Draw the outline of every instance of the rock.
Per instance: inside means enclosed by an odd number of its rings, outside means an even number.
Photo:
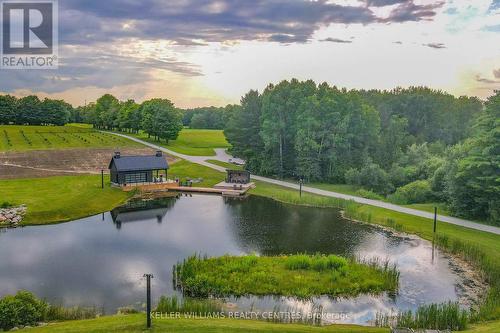
[[[20,329],[18,327],[14,327],[9,331],[16,331]]]

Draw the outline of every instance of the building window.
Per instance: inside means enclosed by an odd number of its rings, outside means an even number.
[[[133,174],[125,174],[125,183],[142,183],[147,181],[147,177],[146,173],[135,173]]]

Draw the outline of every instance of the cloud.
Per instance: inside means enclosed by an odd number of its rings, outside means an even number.
[[[361,0],[366,3],[367,6],[380,7],[387,6],[409,2],[409,0]]]
[[[49,93],[56,93],[75,88],[92,86],[97,88],[110,89],[114,87],[156,80],[153,74],[154,70],[164,70],[190,77],[202,75],[201,70],[196,66],[187,62],[180,61],[174,57],[169,57],[162,59],[147,57],[140,57],[127,54],[120,54],[105,45],[100,45],[88,50],[84,47],[61,49],[61,59],[62,59],[58,69],[39,71],[21,71],[17,70],[3,71],[1,90],[6,91],[14,91],[20,89],[25,89]]]
[[[233,0],[220,1],[208,0],[197,1],[193,0],[162,1],[156,0],[135,1],[100,0],[69,0],[60,3],[62,42],[73,44],[84,44],[96,39],[104,41],[128,37],[154,40],[158,39],[175,41],[179,44],[186,45],[191,40],[199,40],[205,42],[219,42],[239,40],[253,40],[276,41],[285,43],[294,42],[306,42],[320,27],[335,23],[359,23],[366,24],[376,22],[377,18],[370,9],[360,6],[345,6],[329,3],[324,0],[315,1],[301,0],[294,1],[274,0],[241,1]]]
[[[342,43],[352,43],[352,40],[347,40],[336,38],[329,37],[321,40],[319,41],[323,42],[327,42]]]
[[[411,1],[406,1],[392,10],[387,18],[382,21],[389,22],[401,22],[412,21],[431,20],[436,14],[436,9],[440,8],[444,3],[442,2],[437,2],[432,4],[422,5],[418,5]]]
[[[497,10],[495,9],[500,9],[500,0],[493,0],[490,6],[489,10],[492,11]]]
[[[445,44],[443,43],[425,43],[427,44],[423,44],[421,45],[436,49],[441,49],[446,48]]]
[[[122,38],[158,39],[174,41],[180,45],[192,45],[194,39],[200,43],[245,40],[274,41],[284,43],[303,43],[309,41],[316,30],[334,23],[351,24],[368,24],[382,22],[394,22],[417,21],[434,17],[436,5],[415,5],[412,0],[370,0],[365,2],[371,6],[380,6],[390,4],[401,4],[393,10],[389,18],[382,19],[376,16],[371,9],[366,6],[340,5],[324,0],[311,1],[307,0],[288,1],[284,0],[258,0],[250,1],[228,0],[135,0],[124,1],[114,0],[68,0],[60,3],[60,13],[61,39],[64,44],[86,44],[96,40],[110,41]]]
[[[482,30],[492,32],[500,32],[500,24],[496,25],[487,25],[482,28]]]

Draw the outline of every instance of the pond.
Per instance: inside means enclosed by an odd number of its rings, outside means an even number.
[[[355,223],[342,219],[338,210],[294,206],[280,203],[270,199],[253,196],[243,199],[206,195],[178,196],[147,201],[137,201],[110,212],[64,224],[8,229],[0,233],[0,296],[22,289],[29,290],[53,303],[67,306],[78,305],[99,307],[107,313],[115,313],[118,307],[131,305],[139,307],[144,303],[145,288],[144,273],[153,273],[153,297],[176,294],[172,284],[172,267],[179,261],[195,253],[212,256],[253,253],[268,255],[307,252],[331,253],[345,256],[376,257],[396,263],[401,272],[399,294],[393,298],[388,295],[362,295],[351,299],[320,297],[307,302],[284,297],[248,297],[225,300],[235,309],[242,311],[254,310],[269,311],[274,309],[307,311],[320,305],[325,313],[340,314],[340,322],[366,324],[373,320],[378,311],[388,312],[392,309],[414,309],[420,304],[456,300],[461,296],[464,279],[453,268],[450,258],[432,247],[429,242],[413,237],[398,236],[370,225]]]

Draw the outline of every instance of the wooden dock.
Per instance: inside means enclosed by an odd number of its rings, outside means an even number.
[[[224,196],[240,196],[245,194],[251,187],[242,188],[242,189],[217,188],[199,187],[181,186],[177,183],[148,183],[146,184],[141,184],[122,186],[122,190],[127,192],[131,191],[138,190],[142,192],[162,192],[173,191],[182,192],[201,193],[220,194]]]

